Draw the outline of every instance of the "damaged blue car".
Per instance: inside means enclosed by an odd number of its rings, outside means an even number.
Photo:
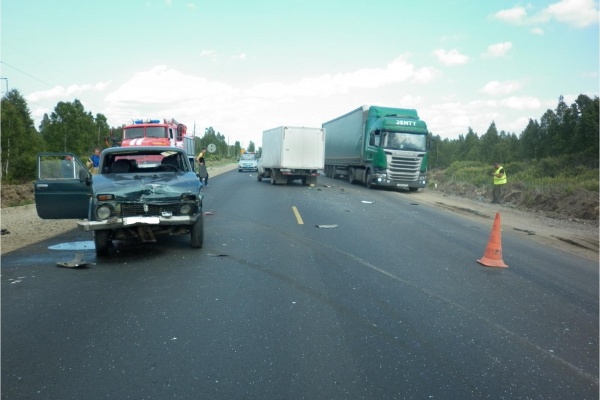
[[[108,254],[113,240],[135,240],[145,242],[155,242],[158,235],[191,235],[191,248],[202,248],[204,232],[203,222],[201,183],[189,162],[187,154],[181,149],[173,147],[144,146],[109,147],[102,152],[97,175],[92,175],[78,158],[70,153],[38,153],[38,174],[34,187],[35,200],[38,216],[43,219],[81,219],[76,223],[80,230],[93,232],[96,252],[99,257]]]

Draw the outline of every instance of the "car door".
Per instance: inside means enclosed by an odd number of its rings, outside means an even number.
[[[89,201],[92,192],[91,177],[84,164],[71,153],[39,153],[37,157],[37,177],[34,187],[34,193],[36,208],[39,217],[43,219],[84,219],[88,217]]]

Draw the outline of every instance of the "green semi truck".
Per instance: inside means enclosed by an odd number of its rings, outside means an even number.
[[[333,178],[345,175],[350,183],[359,182],[369,187],[382,186],[407,189],[413,191],[426,187],[427,179],[428,147],[428,130],[425,122],[420,119],[416,110],[373,106],[366,105],[321,125],[325,130],[325,160],[324,171],[326,176]]]

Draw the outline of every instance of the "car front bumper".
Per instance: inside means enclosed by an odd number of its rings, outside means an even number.
[[[77,221],[78,228],[84,231],[109,230],[128,228],[138,226],[165,226],[169,225],[173,226],[182,225],[192,225],[197,221],[199,214],[191,216],[173,216],[169,217],[155,216],[143,216],[116,218],[109,218],[108,220],[100,221]]]

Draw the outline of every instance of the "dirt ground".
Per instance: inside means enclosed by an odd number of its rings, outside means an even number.
[[[541,194],[525,198],[520,188],[507,186],[503,194],[503,205],[490,204],[489,194],[483,192],[479,189],[456,185],[438,185],[438,188],[422,190],[417,193],[401,193],[416,203],[434,206],[449,212],[460,214],[471,219],[489,222],[491,228],[496,213],[500,213],[502,231],[510,231],[529,239],[586,258],[597,261],[599,256],[598,213],[598,194],[581,190],[571,194],[549,196]],[[34,204],[22,206],[7,207],[8,205],[33,201],[33,184],[25,185],[2,185],[1,190],[1,208],[0,220],[2,232],[0,239],[0,254],[4,254],[76,228],[76,220],[41,220],[37,215]],[[236,168],[236,164],[222,167],[208,167],[211,177]]]

